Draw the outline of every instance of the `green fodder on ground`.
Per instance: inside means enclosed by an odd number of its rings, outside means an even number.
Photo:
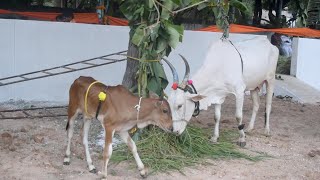
[[[238,136],[238,133],[233,131],[226,131],[222,132],[218,144],[214,144],[209,141],[211,134],[209,129],[205,129],[194,126],[188,126],[185,132],[180,136],[176,136],[172,134],[163,132],[163,131],[157,128],[153,128],[150,130],[144,130],[140,135],[140,140],[136,142],[139,155],[144,164],[151,169],[151,172],[164,172],[172,170],[177,170],[181,172],[182,168],[198,164],[206,164],[208,159],[230,159],[241,158],[253,161],[257,161],[263,157],[263,155],[253,156],[248,155],[240,151],[236,145],[231,142],[234,138]],[[114,149],[114,152],[111,159],[112,162],[120,162],[126,160],[134,161],[132,154],[128,149],[124,143]]]

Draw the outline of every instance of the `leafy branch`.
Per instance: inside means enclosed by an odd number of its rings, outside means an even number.
[[[140,96],[148,96],[149,92],[151,91],[161,96],[168,83],[168,81],[163,68],[159,61],[155,61],[151,62],[146,60],[161,60],[164,56],[168,56],[174,47],[175,48],[181,40],[182,42],[184,29],[182,25],[175,25],[173,22],[173,17],[178,13],[197,6],[198,10],[205,8],[209,8],[213,11],[216,18],[218,27],[224,30],[224,36],[228,37],[229,30],[229,25],[227,16],[230,4],[246,10],[246,7],[240,2],[236,0],[173,0],[125,0],[119,8],[129,21],[130,29],[130,41],[138,47],[139,55],[138,59],[140,59],[139,65],[139,69],[137,73],[138,85],[138,92]]]

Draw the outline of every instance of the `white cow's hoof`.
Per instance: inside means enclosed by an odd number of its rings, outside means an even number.
[[[216,137],[212,137],[210,140],[210,142],[214,144],[218,144],[218,139],[220,138]]]
[[[64,160],[63,165],[70,165],[70,158],[69,157],[65,157]]]
[[[140,170],[140,174],[142,178],[146,178],[147,176],[147,171],[145,167],[144,169]]]
[[[97,171],[94,167],[94,169],[88,171],[91,173],[96,174],[97,172]]]
[[[272,136],[271,135],[270,130],[269,129],[265,129],[265,130],[264,134],[268,137]]]
[[[237,145],[241,147],[245,147],[246,143],[247,142],[242,142],[238,141],[237,144]]]
[[[253,127],[249,127],[244,131],[247,133],[252,133],[254,129]]]
[[[245,131],[245,135],[253,135],[254,134],[254,130],[248,130],[250,131],[246,130]]]

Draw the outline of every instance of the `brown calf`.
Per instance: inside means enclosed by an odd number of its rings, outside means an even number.
[[[141,176],[146,176],[146,171],[137,151],[136,145],[129,135],[127,131],[136,126],[139,128],[143,128],[150,124],[158,126],[164,130],[168,131],[172,131],[172,118],[170,108],[167,101],[153,98],[140,98],[135,96],[124,87],[122,85],[114,86],[107,86],[101,83],[95,83],[90,87],[87,98],[87,114],[85,110],[85,97],[88,87],[97,80],[90,77],[82,77],[82,76],[75,80],[70,89],[69,94],[68,121],[67,127],[68,133],[68,143],[64,162],[65,166],[70,164],[70,150],[71,140],[73,133],[74,122],[78,114],[82,113],[84,118],[83,131],[82,135],[89,171],[95,174],[96,170],[93,165],[88,146],[88,133],[90,126],[91,120],[96,117],[97,108],[99,103],[98,94],[102,92],[106,93],[107,97],[101,104],[99,113],[97,118],[101,123],[105,131],[105,143],[103,155],[103,161],[104,161],[102,173],[103,177],[107,178],[107,165],[112,153],[112,139],[115,132],[119,134],[122,139],[128,146],[132,152],[137,164]],[[136,107],[140,105],[140,109]]]

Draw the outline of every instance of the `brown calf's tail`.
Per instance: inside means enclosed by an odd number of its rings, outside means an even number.
[[[66,130],[70,129],[69,128],[69,121],[68,121],[66,126]]]

